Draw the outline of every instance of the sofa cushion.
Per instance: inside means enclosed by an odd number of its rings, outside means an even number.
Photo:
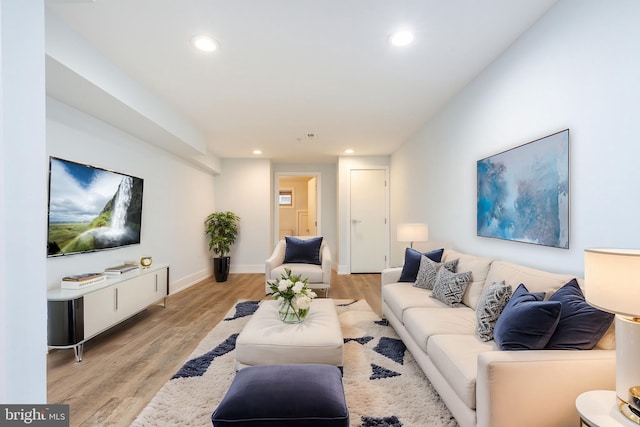
[[[428,340],[427,351],[432,362],[463,402],[471,409],[476,409],[476,395],[477,361],[478,355],[483,352],[499,350],[493,341],[487,343],[483,342],[473,335],[435,335]]]
[[[440,301],[445,303],[451,307],[457,307],[461,305],[463,295],[471,276],[471,272],[453,273],[444,268],[440,268],[437,273],[435,282],[433,288],[432,297]]]
[[[512,287],[502,282],[486,285],[480,297],[476,308],[477,324],[477,330],[479,338],[484,342],[493,340],[495,325],[500,315],[510,299],[512,292]]]
[[[453,309],[448,307],[444,308],[409,308],[405,310],[403,319],[406,330],[417,344],[423,351],[427,351],[427,345],[430,337],[442,334],[458,334],[475,335],[475,312],[468,307],[463,306],[459,308]]]
[[[603,336],[598,342],[595,347],[596,349],[607,350],[615,350],[616,346],[615,345],[615,320],[610,326]]]
[[[566,283],[571,280],[574,276],[570,275],[551,273],[511,263],[504,261],[498,260],[493,262],[486,279],[488,284],[504,280],[506,284],[511,285],[514,290],[521,284],[525,284],[527,288],[530,292],[545,292],[547,299],[556,291]]]
[[[445,249],[442,259],[444,263],[458,258],[458,263],[456,271],[462,272],[471,271],[471,278],[466,288],[462,301],[466,305],[474,309],[477,307],[477,302],[485,283],[486,278],[492,264],[492,259],[461,253],[453,250]]]
[[[613,314],[595,308],[587,303],[576,279],[572,279],[555,293],[549,300],[560,302],[562,307],[559,323],[555,331],[546,346],[547,349],[567,349],[590,350],[595,346],[609,328],[614,318]]]
[[[526,287],[521,283],[513,294],[496,323],[494,334],[494,339],[501,350],[536,350],[543,349],[549,341],[559,322],[561,311],[561,303],[556,301],[543,301],[545,293],[530,293]]]
[[[287,264],[283,264],[271,270],[269,280],[273,280],[280,279],[285,272],[284,270],[287,269],[291,270],[291,275],[301,275],[301,279],[308,278],[310,283],[322,283],[323,279],[323,273],[320,265],[295,263],[289,263]]]
[[[412,286],[408,283],[393,283],[382,287],[382,299],[400,321],[404,323],[403,317],[405,310],[409,308],[420,307],[442,308],[447,307],[447,305],[430,297],[430,291]]]
[[[406,248],[405,253],[405,259],[399,282],[415,282],[419,268],[422,255],[424,255],[436,262],[440,262],[441,260],[444,249],[439,249],[427,252],[423,254],[416,250],[411,248]]]
[[[419,268],[414,286],[425,289],[432,290],[435,283],[438,269],[443,268],[455,273],[458,261],[457,259],[443,263],[439,263],[432,261],[429,257],[422,255]]]
[[[320,249],[322,244],[323,236],[306,239],[298,239],[300,238],[285,236],[285,242],[286,242],[284,263],[299,263],[321,265],[320,256]]]

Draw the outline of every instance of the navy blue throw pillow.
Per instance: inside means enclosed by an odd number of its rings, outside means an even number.
[[[593,348],[607,331],[614,318],[614,314],[602,311],[588,304],[576,279],[573,279],[557,291],[548,301],[559,301],[562,306],[561,316],[557,328],[545,348],[549,349],[567,349],[588,350]]]
[[[286,246],[284,263],[300,263],[321,265],[320,256],[320,248],[324,237],[316,237],[308,239],[301,239],[289,236],[285,237]]]
[[[554,332],[560,320],[562,305],[557,301],[543,301],[545,292],[530,293],[524,284],[520,284],[503,310],[496,323],[494,331],[494,340],[501,350],[537,350],[544,349]]]
[[[405,253],[405,259],[399,282],[415,282],[419,269],[422,255],[426,256],[434,262],[440,263],[441,261],[444,249],[443,248],[424,253],[424,254],[412,248],[406,248]]]

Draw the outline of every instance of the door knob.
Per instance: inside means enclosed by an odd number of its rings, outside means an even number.
[[[352,222],[352,224],[357,224],[363,222],[360,220],[353,219]]]

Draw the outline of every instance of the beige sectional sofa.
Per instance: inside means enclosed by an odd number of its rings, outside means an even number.
[[[503,280],[515,290],[519,284],[524,283],[530,292],[547,292],[546,299],[574,276],[546,272],[503,261],[476,256],[445,249],[442,258],[443,263],[458,259],[457,272],[472,272],[460,307],[451,307],[431,297],[431,291],[414,286],[409,282],[398,282],[402,267],[386,269],[382,274],[382,313],[396,331],[462,427],[476,426],[481,427],[572,426],[580,424],[575,407],[575,399],[581,392],[597,389],[615,389],[615,341],[612,325],[592,350],[537,350],[501,351],[495,341],[483,342],[478,336],[475,310],[484,286]]]

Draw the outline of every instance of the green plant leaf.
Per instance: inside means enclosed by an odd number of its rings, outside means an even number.
[[[205,220],[205,233],[209,238],[209,250],[218,256],[222,257],[228,255],[232,246],[237,238],[240,218],[234,213],[229,210],[224,212],[215,212],[209,215]]]

